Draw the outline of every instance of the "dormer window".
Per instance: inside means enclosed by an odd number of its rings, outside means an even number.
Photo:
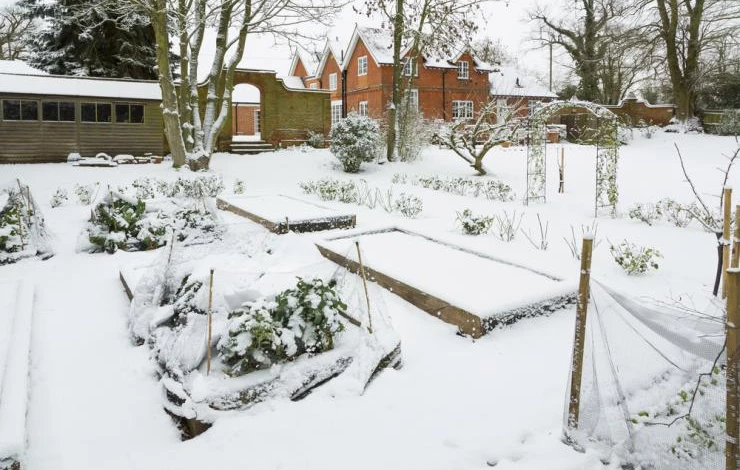
[[[337,89],[337,73],[333,73],[329,75],[329,90],[333,90],[332,91]]]
[[[469,79],[469,62],[467,61],[462,61],[458,62],[458,79],[462,79],[465,80]]]

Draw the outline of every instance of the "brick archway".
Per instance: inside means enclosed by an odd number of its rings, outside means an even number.
[[[330,102],[330,92],[320,90],[291,88],[273,71],[245,69],[237,69],[234,74],[233,85],[248,84],[256,87],[260,92],[261,134],[263,140],[276,147],[284,147],[304,142],[309,131],[328,135],[331,125]],[[229,117],[219,138],[219,150],[228,150],[231,144],[233,111],[232,103],[229,103]]]

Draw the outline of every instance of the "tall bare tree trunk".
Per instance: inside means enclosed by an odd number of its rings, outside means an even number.
[[[155,33],[157,62],[159,70],[159,82],[162,95],[162,109],[165,128],[165,133],[173,159],[173,166],[177,168],[186,163],[186,151],[181,129],[181,122],[178,107],[178,97],[170,65],[169,54],[169,38],[167,28],[167,7],[166,0],[155,0],[153,3],[154,7],[151,13],[151,22]]]
[[[389,110],[388,119],[387,161],[392,161],[395,159],[397,134],[399,126],[399,115],[401,102],[400,97],[401,73],[400,56],[402,43],[404,24],[403,12],[404,4],[404,0],[396,0],[396,10],[394,18],[393,31],[393,68],[392,91],[392,105]]]

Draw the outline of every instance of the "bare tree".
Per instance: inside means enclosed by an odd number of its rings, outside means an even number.
[[[740,17],[740,3],[736,0],[641,0],[638,4],[640,11],[647,14],[649,34],[659,39],[665,55],[664,68],[668,72],[679,119],[686,120],[694,115],[699,86],[709,70],[703,66],[702,57],[721,47],[729,36],[740,36],[738,21]]]
[[[159,78],[166,135],[176,168],[187,163],[192,170],[207,168],[230,111],[234,73],[245,52],[247,35],[269,34],[291,42],[316,38],[304,31],[319,31],[315,26],[328,24],[343,4],[342,0],[120,0],[116,2],[134,13],[149,15],[155,32]],[[215,33],[215,52],[210,61],[210,70],[204,82],[198,78],[199,60],[204,43],[210,36],[209,31]],[[177,86],[172,72],[173,66],[170,60],[170,44],[176,44],[179,55],[178,69],[181,82]]]
[[[29,18],[21,7],[14,5],[8,5],[0,8],[0,60],[13,60],[22,59],[26,52],[25,45],[30,36],[37,30],[37,23],[33,18]]]

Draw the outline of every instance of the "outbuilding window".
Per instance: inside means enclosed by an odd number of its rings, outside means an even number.
[[[3,120],[18,121],[38,121],[38,102],[33,100],[3,100],[2,113]]]
[[[112,107],[110,103],[86,103],[82,102],[80,107],[81,111],[81,121],[91,123],[111,123],[111,109]]]
[[[115,107],[116,115],[116,123],[133,123],[140,124],[144,122],[144,106],[139,104],[116,103]]]
[[[75,102],[46,101],[42,101],[42,120],[52,122],[75,122]]]

